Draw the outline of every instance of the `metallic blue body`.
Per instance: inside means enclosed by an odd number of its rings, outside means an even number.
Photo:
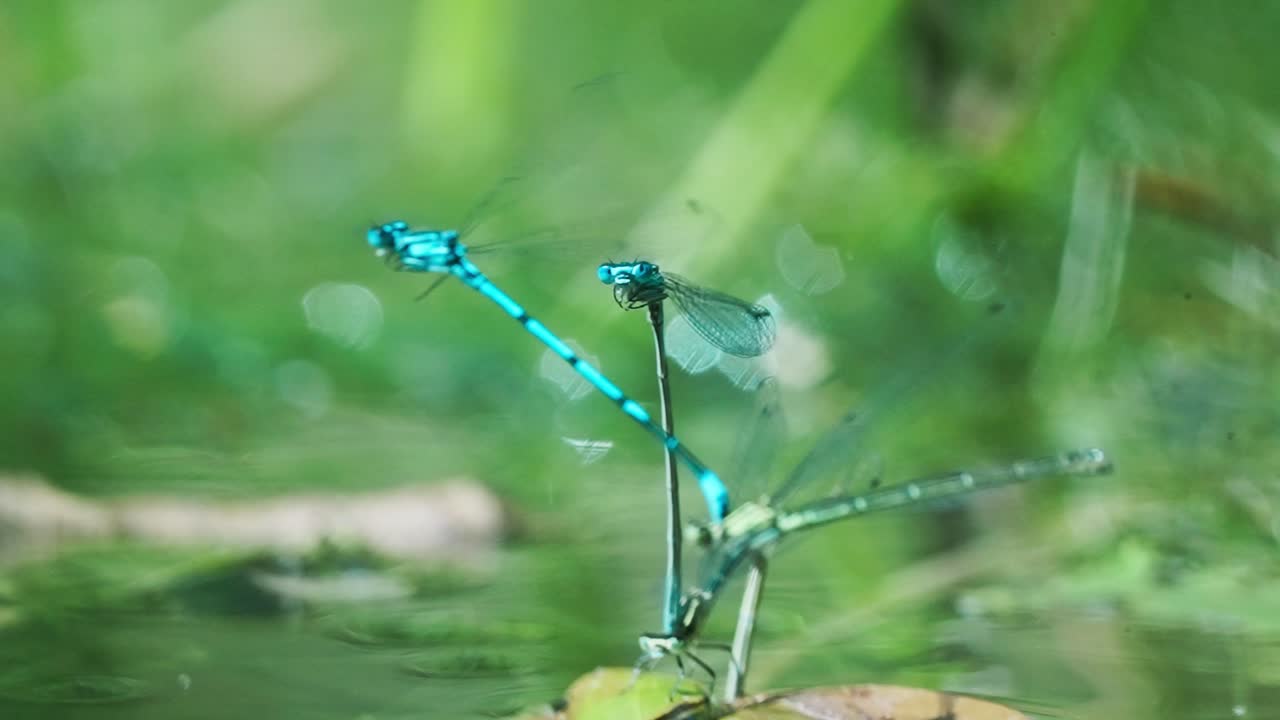
[[[486,277],[466,256],[468,248],[459,241],[459,232],[452,230],[412,230],[401,220],[371,227],[367,235],[367,242],[377,253],[398,263],[400,269],[418,272],[434,272],[450,274],[495,303],[532,335],[563,359],[579,374],[680,458],[696,476],[713,524],[723,520],[729,509],[729,494],[722,480],[708,468],[677,438],[670,435],[654,424],[648,412],[627,396],[596,368],[580,358],[561,340]]]

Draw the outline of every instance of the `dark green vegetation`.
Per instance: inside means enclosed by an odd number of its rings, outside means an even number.
[[[770,292],[783,308],[780,367],[791,432],[780,467],[898,367],[943,355],[1000,298],[1012,317],[889,419],[874,440],[886,480],[1095,444],[1109,451],[1118,472],[1099,481],[1040,484],[948,509],[861,520],[782,547],[766,595],[750,688],[874,682],[974,691],[1057,716],[1115,718],[1271,717],[1277,715],[1277,579],[1280,281],[1275,242],[1280,126],[1275,4],[1093,0],[958,3],[903,0],[349,3],[333,2],[13,2],[0,9],[0,462],[99,501],[146,493],[201,501],[371,490],[464,477],[491,486],[530,521],[528,539],[489,562],[437,571],[341,548],[295,557],[100,541],[0,567],[0,718],[465,717],[549,699],[592,666],[632,662],[637,634],[658,624],[661,478],[659,447],[595,395],[573,400],[540,376],[541,348],[481,298],[453,284],[414,304],[429,279],[388,272],[362,245],[367,224],[400,216],[415,224],[459,224],[476,201],[513,170],[526,178],[494,212],[506,230],[605,240],[600,246],[476,258],[496,280],[639,399],[653,399],[649,335],[639,314],[623,315],[592,273],[597,261],[643,255],[750,301]],[[749,397],[716,372],[673,377],[681,435],[724,474]],[[396,599],[345,604],[265,592],[263,576],[394,578]],[[803,292],[805,269],[779,264],[779,244],[797,224],[841,259],[844,281],[823,294]],[[662,201],[708,220],[687,231],[630,233]],[[584,466],[564,437],[614,441],[603,460]],[[737,598],[728,597],[708,631],[726,637]],[[0,523],[0,544],[19,544],[21,531]]]

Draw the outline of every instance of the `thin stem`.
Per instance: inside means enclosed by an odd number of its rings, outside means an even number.
[[[757,614],[762,598],[768,567],[768,558],[762,553],[757,553],[752,556],[752,561],[743,594],[731,652],[730,666],[725,687],[725,702],[732,702],[742,696],[744,688]]]
[[[666,471],[667,503],[667,560],[663,614],[663,632],[674,633],[679,615],[682,590],[682,535],[677,458],[668,446],[664,451]],[[670,395],[669,376],[665,350],[664,318],[662,300],[648,305],[648,317],[653,331],[663,430],[669,435],[674,434],[674,423],[673,408]]]

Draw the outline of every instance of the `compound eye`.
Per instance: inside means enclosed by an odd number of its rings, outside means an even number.
[[[393,241],[386,225],[374,226],[369,229],[367,233],[367,241],[370,246],[375,249],[386,249],[392,246]]]

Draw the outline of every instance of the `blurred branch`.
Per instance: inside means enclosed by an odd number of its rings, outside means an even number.
[[[487,158],[503,157],[505,141],[511,137],[510,91],[515,75],[511,69],[521,66],[510,57],[519,44],[515,36],[525,10],[533,6],[520,2],[502,2],[495,0],[468,0],[464,2],[420,2],[412,30],[405,45],[408,58],[403,90],[403,128],[407,146],[414,148],[425,165],[444,174],[468,174],[466,168]]]
[[[1148,210],[1161,213],[1179,221],[1230,237],[1268,253],[1274,253],[1271,238],[1271,228],[1274,223],[1265,218],[1249,214],[1236,207],[1234,203],[1210,186],[1195,179],[1168,174],[1156,168],[1136,167],[1130,171],[1134,173],[1136,198],[1140,206]]]
[[[1147,8],[1146,0],[1096,0],[1090,16],[1078,23],[1079,33],[1062,41],[1057,67],[1046,71],[1047,82],[1026,99],[1019,125],[994,163],[1003,184],[1016,192],[1039,187],[1044,178],[1065,165],[1077,152],[1088,125],[1088,119],[1111,84],[1130,47],[1133,38],[1142,27]]]
[[[693,198],[718,210],[726,220],[713,237],[689,251],[695,251],[703,264],[730,255],[743,229],[747,227],[825,117],[831,103],[852,74],[865,61],[899,5],[898,0],[811,0],[795,15],[786,31],[709,137],[664,202],[675,207]],[[675,259],[674,264],[689,268],[691,258]]]
[[[358,545],[389,557],[464,564],[476,561],[512,531],[513,519],[504,504],[486,488],[469,481],[417,487],[404,487],[358,495],[296,494],[256,502],[216,503],[175,496],[140,496],[108,503],[74,496],[35,478],[0,479],[0,561],[9,562],[56,551],[64,545],[79,542],[126,540],[169,546],[234,547],[305,553],[327,542]]]

